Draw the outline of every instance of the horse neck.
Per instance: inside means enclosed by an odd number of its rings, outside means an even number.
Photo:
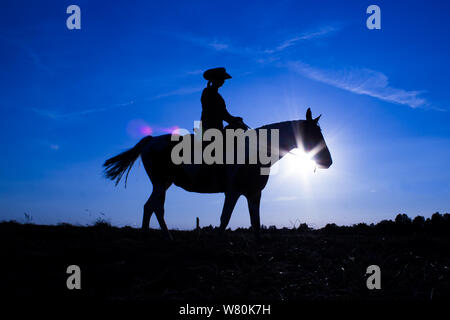
[[[289,121],[282,122],[266,125],[257,129],[264,129],[268,130],[270,136],[270,130],[274,129],[278,130],[279,134],[279,154],[280,158],[296,147],[302,140],[302,135],[304,123],[304,120],[295,120]]]

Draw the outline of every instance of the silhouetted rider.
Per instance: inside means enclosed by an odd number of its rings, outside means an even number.
[[[204,131],[211,128],[215,128],[223,131],[223,121],[225,121],[233,128],[237,128],[248,129],[248,126],[245,125],[241,117],[234,117],[227,111],[225,102],[221,95],[218,93],[218,89],[223,85],[226,79],[230,79],[232,77],[226,72],[225,68],[213,68],[204,72],[203,77],[208,81],[207,86],[203,91],[201,99],[202,107],[202,116],[201,114],[202,127]]]

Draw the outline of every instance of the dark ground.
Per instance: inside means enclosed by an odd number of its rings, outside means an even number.
[[[205,228],[199,233],[195,231],[173,231],[174,241],[170,243],[163,239],[159,230],[151,230],[145,233],[132,228],[116,228],[101,224],[92,227],[58,226],[45,226],[0,222],[1,282],[2,295],[12,298],[80,298],[211,301],[242,300],[259,302],[266,301],[317,300],[431,300],[450,299],[450,236],[446,235],[421,234],[381,235],[370,233],[337,234],[332,232],[304,230],[264,230],[259,247],[255,245],[253,234],[247,230],[229,231],[223,240],[217,239],[215,231]],[[66,267],[73,264],[81,267],[82,289],[69,291],[66,287]],[[381,267],[381,290],[367,290],[365,269],[372,263]]]

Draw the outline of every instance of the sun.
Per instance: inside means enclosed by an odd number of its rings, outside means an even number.
[[[284,164],[289,172],[289,174],[307,174],[312,173],[316,170],[316,165],[315,161],[311,159],[311,155],[308,154],[302,150],[298,148],[291,150],[291,153],[286,154]]]

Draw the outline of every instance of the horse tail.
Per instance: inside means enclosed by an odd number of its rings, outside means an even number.
[[[105,177],[114,181],[115,179],[115,185],[117,186],[121,179],[124,173],[127,171],[125,179],[125,188],[127,181],[128,175],[134,163],[141,153],[142,152],[142,148],[148,141],[153,138],[150,136],[146,136],[137,143],[134,147],[115,156],[105,161],[102,167],[105,167],[104,172]]]

